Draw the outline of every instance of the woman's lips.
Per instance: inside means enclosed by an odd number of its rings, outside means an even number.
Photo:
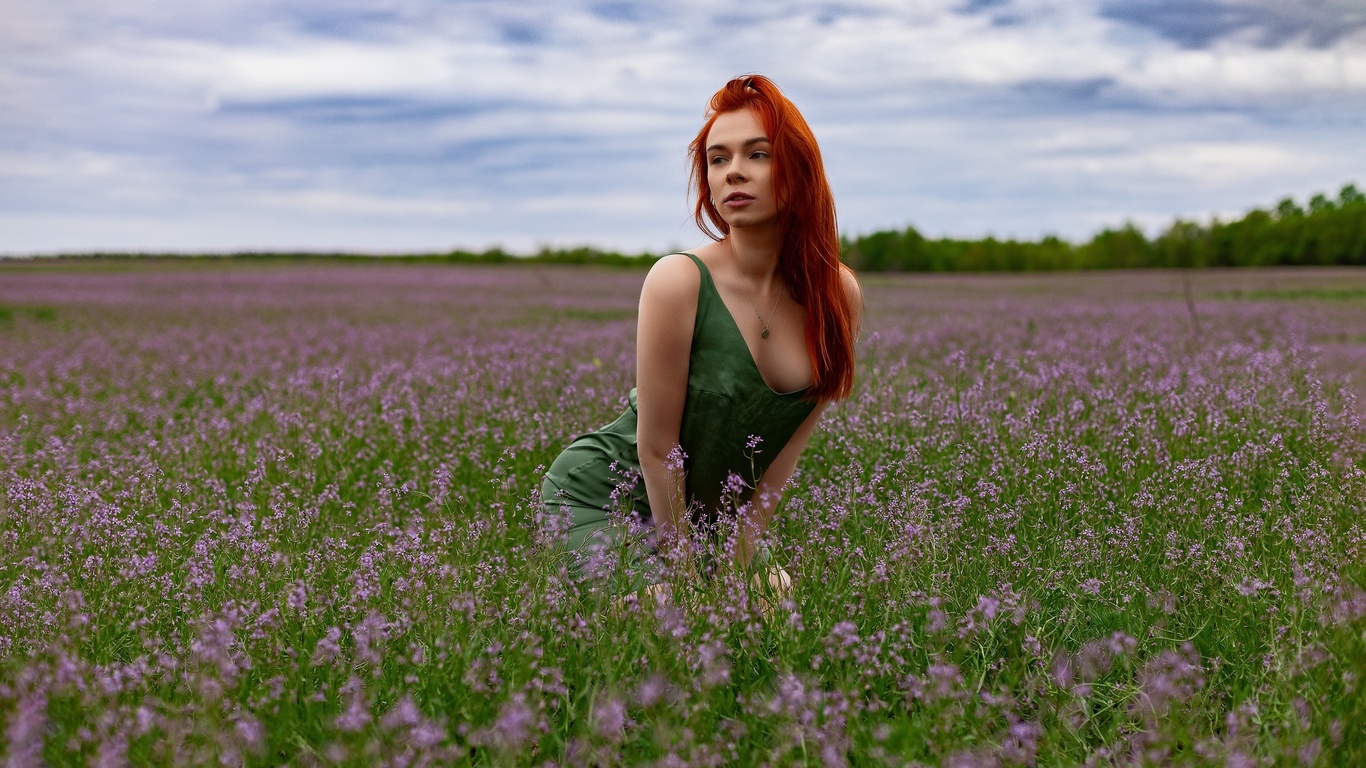
[[[753,197],[741,194],[733,194],[725,199],[724,203],[727,207],[736,208],[747,206],[755,200]]]

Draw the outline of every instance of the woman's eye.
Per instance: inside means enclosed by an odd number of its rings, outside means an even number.
[[[715,165],[725,161],[724,156],[715,156],[710,160],[711,164]]]
[[[759,159],[768,157],[768,153],[760,151],[757,151],[751,155],[751,159]]]

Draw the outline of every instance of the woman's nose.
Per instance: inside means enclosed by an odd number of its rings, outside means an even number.
[[[747,178],[743,170],[740,165],[737,163],[731,166],[727,173],[726,177],[728,182],[732,182],[741,181]]]

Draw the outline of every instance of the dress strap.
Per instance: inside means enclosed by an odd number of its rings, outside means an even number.
[[[719,295],[707,266],[696,254],[689,252],[675,252],[689,257],[696,264],[701,276],[697,301],[696,315],[694,323],[694,343],[707,315],[711,309],[712,296],[719,302]]]
[[[677,254],[685,255],[691,258],[697,266],[703,278],[709,282],[711,281],[711,276],[709,270],[703,261],[693,253],[689,252],[674,252]]]

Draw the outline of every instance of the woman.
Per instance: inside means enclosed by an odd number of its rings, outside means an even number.
[[[767,77],[752,75],[731,80],[712,97],[706,122],[690,147],[698,226],[714,241],[691,252],[667,255],[652,267],[642,287],[638,316],[636,388],[629,395],[630,406],[614,423],[576,439],[549,468],[542,491],[547,507],[569,510],[571,570],[577,578],[593,572],[593,562],[630,539],[623,525],[611,521],[608,509],[636,514],[653,533],[659,553],[689,564],[691,526],[714,521],[728,507],[740,515],[740,535],[729,551],[740,569],[757,568],[756,543],[767,528],[786,484],[827,403],[849,396],[853,386],[854,343],[863,301],[853,273],[839,262],[835,208],[814,135],[796,108]],[[790,583],[784,571],[769,569],[769,582],[780,588]]]

